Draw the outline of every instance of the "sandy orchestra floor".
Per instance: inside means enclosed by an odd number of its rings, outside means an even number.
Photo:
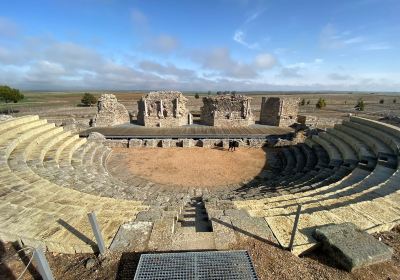
[[[122,170],[121,174],[112,174],[123,179],[129,177],[127,173],[133,174],[149,180],[156,183],[176,185],[187,187],[194,186],[211,188],[209,187],[238,183],[256,177],[266,166],[266,154],[263,149],[249,148],[242,148],[238,149],[234,152],[230,152],[226,149],[218,148],[211,149],[194,147],[194,148],[120,148],[114,148],[113,152],[107,163],[108,166],[113,166],[113,170]]]

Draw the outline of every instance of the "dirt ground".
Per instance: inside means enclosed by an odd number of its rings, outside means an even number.
[[[219,148],[210,149],[206,148],[195,147],[193,148],[157,148],[153,149],[137,148],[114,148],[112,154],[107,163],[108,170],[115,176],[125,181],[129,180],[129,173],[146,179],[152,182],[169,185],[174,185],[186,187],[195,186],[207,188],[237,183],[254,178],[266,167],[266,154],[263,149],[251,148],[240,148],[233,152],[229,152],[227,149]]]
[[[375,234],[375,238],[379,238],[394,249],[394,254],[391,261],[384,263],[378,264],[349,273],[339,268],[320,251],[316,251],[305,257],[299,258],[286,251],[264,242],[254,239],[244,240],[232,249],[244,249],[249,251],[258,276],[260,280],[323,280],[327,279],[354,280],[400,280],[400,225],[391,231]],[[78,254],[74,255],[47,253],[46,256],[55,279],[72,280],[80,279],[85,280],[104,280],[115,279],[119,280],[132,279],[136,270],[137,264],[141,253],[126,252],[124,253],[109,253],[104,257],[97,257],[93,254]],[[15,280],[24,269],[31,255],[29,252],[25,257],[15,256],[16,248],[10,243],[0,243],[0,279],[9,280]],[[29,266],[28,270],[21,279],[27,280],[38,279],[38,274],[34,266]],[[90,258],[94,262],[92,267],[85,266]]]

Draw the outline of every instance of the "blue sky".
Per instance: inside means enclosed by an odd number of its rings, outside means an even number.
[[[82,0],[22,1],[0,1],[0,83],[24,89],[65,90],[101,89],[108,90],[158,89],[201,90],[347,90],[400,91],[400,0],[365,0],[309,1],[227,0],[194,1],[174,0],[153,1]]]

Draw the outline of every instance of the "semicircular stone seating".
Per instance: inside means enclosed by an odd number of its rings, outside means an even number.
[[[95,211],[106,246],[110,245],[121,224],[135,219],[137,214],[148,209],[141,201],[116,199],[107,197],[101,197],[64,187],[63,181],[67,180],[71,176],[82,176],[86,172],[87,181],[94,184],[98,181],[107,180],[110,185],[111,181],[104,167],[103,163],[109,149],[100,144],[96,144],[103,155],[95,159],[100,161],[100,166],[91,169],[97,170],[101,177],[91,176],[86,169],[79,173],[73,172],[76,161],[81,159],[74,158],[74,152],[80,150],[82,155],[84,151],[91,149],[94,144],[54,125],[36,116],[26,116],[0,122],[0,198],[0,239],[7,241],[19,241],[24,245],[36,246],[40,245],[50,251],[63,253],[90,252],[97,250],[94,237],[86,214]],[[90,161],[95,161],[93,156]],[[95,177],[97,181],[91,181]]]
[[[250,199],[244,199],[233,201],[237,208],[246,210],[251,216],[264,218],[282,247],[288,247],[297,207],[301,203],[302,209],[293,252],[299,255],[315,247],[317,243],[311,235],[316,226],[332,223],[352,222],[362,229],[368,232],[375,232],[383,230],[388,230],[400,222],[400,128],[392,125],[360,117],[349,117],[351,118],[326,131],[307,139],[303,145],[298,145],[295,149],[291,147],[283,148],[282,154],[285,158],[282,171],[274,181],[267,180],[265,188],[270,192],[260,193]],[[294,160],[302,158],[296,154],[302,151],[305,158],[305,165],[300,167]],[[277,194],[271,195],[271,190],[275,190]]]

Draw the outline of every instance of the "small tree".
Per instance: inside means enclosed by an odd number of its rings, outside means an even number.
[[[97,103],[97,98],[92,94],[88,93],[84,93],[84,94],[81,100],[81,103],[85,105],[86,106],[92,106],[92,105]]]
[[[11,102],[16,103],[24,98],[24,95],[20,93],[21,92],[17,89],[15,89],[5,85],[1,85],[0,88],[0,100],[4,101],[5,103],[9,103]]]
[[[384,99],[381,99],[379,102],[379,104],[384,104]]]
[[[360,98],[357,103],[355,107],[356,110],[360,111],[364,111],[365,107],[365,106],[364,102],[362,98]]]
[[[302,99],[300,103],[301,106],[304,106],[306,102],[305,99]]]
[[[310,102],[312,101],[308,100],[307,103],[307,105],[310,105]]]
[[[326,103],[325,99],[321,98],[320,97],[317,103],[316,102],[316,107],[317,109],[321,109],[325,107],[326,107]]]
[[[393,99],[393,103],[396,103],[398,101],[395,99]]]
[[[212,95],[211,94],[211,91],[208,91],[208,96]]]
[[[200,97],[198,93],[196,93],[194,97],[196,98],[194,99],[199,99],[199,97]]]

